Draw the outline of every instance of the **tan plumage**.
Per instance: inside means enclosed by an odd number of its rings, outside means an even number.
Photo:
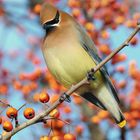
[[[43,54],[49,70],[58,81],[66,87],[68,88],[72,85],[77,83],[82,80],[90,69],[96,66],[101,60],[98,55],[96,48],[93,42],[81,26],[77,23],[75,19],[68,14],[64,12],[59,10],[53,6],[49,4],[43,4],[40,16],[41,22],[44,27],[46,31],[46,35],[42,49]],[[104,67],[94,75],[96,79],[88,86],[87,85],[79,89],[77,93],[89,101],[103,109],[108,110],[114,118],[117,123],[122,127],[126,124],[123,116],[119,108],[118,103],[118,98],[116,94],[116,91],[110,79],[105,67]]]

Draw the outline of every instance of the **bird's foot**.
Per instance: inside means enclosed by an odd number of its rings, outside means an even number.
[[[64,92],[60,97],[60,100],[58,101],[62,102],[65,101],[69,103],[71,102],[71,99],[69,95]]]
[[[90,69],[92,70],[88,72],[87,75],[87,80],[90,81],[92,80],[93,81],[96,79],[94,75],[94,69]]]

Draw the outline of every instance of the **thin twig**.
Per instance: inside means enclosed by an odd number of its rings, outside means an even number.
[[[46,116],[53,110],[57,107],[63,102],[64,102],[66,98],[63,98],[63,101],[61,97],[60,96],[61,100],[61,102],[59,98],[55,103],[54,103],[46,110],[45,110],[40,114],[36,115],[33,119],[29,120],[26,122],[22,124],[17,127],[11,132],[10,132],[4,136],[3,136],[2,140],[6,140],[18,132],[25,128],[38,122],[38,120],[40,120],[44,118]],[[140,23],[139,23],[136,28],[133,32],[120,47],[119,47],[110,54],[100,63],[95,67],[94,66],[93,71],[90,71],[94,74],[96,72],[105,64],[116,54],[122,49],[127,46],[128,46],[128,44],[135,35],[139,32],[140,28]],[[85,78],[75,85],[71,86],[71,88],[66,92],[64,93],[70,96],[71,94],[82,86],[88,83],[89,82],[87,78],[85,76]]]
[[[25,105],[26,107],[26,103],[24,103],[18,110],[18,111],[24,107]]]
[[[3,102],[5,101],[0,100],[0,104],[1,103],[5,105],[10,107],[11,105],[7,103]]]
[[[59,118],[51,117],[43,119],[43,123],[44,121],[53,120],[57,120],[63,122],[65,124],[70,125],[70,123]],[[42,122],[41,120],[40,122]]]

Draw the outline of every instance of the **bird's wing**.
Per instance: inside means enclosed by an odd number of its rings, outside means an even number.
[[[105,106],[91,93],[90,92],[86,93],[88,92],[85,93],[84,92],[81,96],[87,100],[94,104],[100,108],[104,110],[106,110]]]
[[[81,45],[85,50],[92,58],[95,62],[96,61],[95,63],[97,64],[101,62],[102,60],[99,56],[96,48],[95,45],[91,39],[87,34],[85,30],[78,24],[76,26],[79,31],[79,37],[80,37],[79,39],[81,43]],[[119,104],[120,102],[120,101],[118,97],[117,92],[110,78],[106,68],[105,65],[101,67],[100,70],[101,73],[105,80],[107,85],[108,85],[109,88],[110,86],[111,93]],[[96,100],[96,103],[94,100],[94,104],[96,104],[98,106],[102,106],[103,109],[104,107],[99,103],[100,102]],[[85,98],[87,98],[86,96]]]
[[[118,97],[116,89],[113,84],[111,80],[109,75],[105,66],[103,66],[100,70],[103,76],[106,81],[106,82],[110,88],[111,90],[111,92],[114,97],[119,104],[120,102],[120,101]],[[101,62],[102,60],[96,53],[92,53],[94,54],[92,55],[97,62],[97,64]]]

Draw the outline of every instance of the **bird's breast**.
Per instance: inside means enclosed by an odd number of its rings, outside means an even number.
[[[75,43],[76,44],[72,45],[68,43],[67,46],[61,44],[61,46],[51,47],[44,47],[43,54],[44,52],[44,55],[47,65],[48,68],[52,74],[57,80],[59,82],[66,87],[69,88],[70,86],[75,84],[82,80],[86,76],[88,71],[96,65],[92,58],[91,57],[80,45]],[[93,88],[97,88],[102,82],[102,77],[100,72],[96,72],[95,77],[97,77],[95,81],[93,82],[92,83],[91,87]]]

